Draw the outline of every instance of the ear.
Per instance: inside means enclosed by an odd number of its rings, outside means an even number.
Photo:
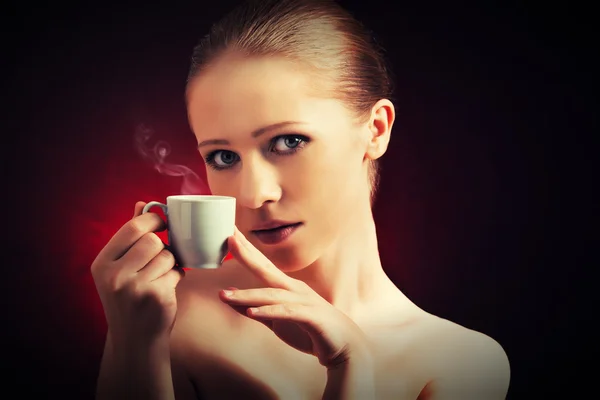
[[[392,128],[395,118],[395,109],[393,103],[387,99],[381,99],[373,106],[370,119],[368,123],[369,139],[367,145],[367,151],[364,158],[368,159],[375,160],[381,157],[386,152],[390,139]]]

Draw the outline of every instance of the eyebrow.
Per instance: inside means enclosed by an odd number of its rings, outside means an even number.
[[[284,121],[277,123],[268,125],[257,129],[252,132],[251,135],[254,139],[262,135],[271,131],[285,127],[291,125],[298,124],[302,123],[295,121]],[[228,145],[231,143],[227,140],[223,139],[210,139],[202,141],[198,144],[198,148],[208,145],[212,145],[219,144]]]

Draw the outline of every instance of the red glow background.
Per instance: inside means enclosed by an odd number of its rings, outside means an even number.
[[[585,107],[573,76],[581,78],[591,71],[581,55],[568,46],[584,31],[564,31],[552,23],[560,10],[545,9],[545,14],[518,7],[461,10],[442,7],[434,14],[414,7],[382,12],[388,6],[341,1],[377,33],[387,50],[396,80],[397,118],[389,150],[383,160],[382,184],[375,210],[383,265],[402,291],[426,310],[492,336],[503,345],[511,361],[513,375],[509,398],[523,398],[530,389],[546,399],[568,385],[561,366],[579,361],[570,347],[576,331],[564,317],[575,303],[572,286],[575,274],[567,273],[581,244],[561,236],[574,215],[565,218],[556,187],[564,182],[565,170],[560,161],[573,154],[562,133],[573,130],[574,112]],[[202,177],[205,172],[186,119],[183,92],[191,49],[215,19],[236,2],[224,0],[221,5],[116,7],[108,3],[81,2],[66,8],[8,9],[18,28],[5,48],[8,68],[3,78],[12,109],[4,108],[9,139],[5,154],[7,221],[3,332],[11,357],[6,359],[2,375],[22,396],[55,394],[63,398],[92,399],[106,328],[103,312],[89,270],[95,255],[131,215],[135,201],[161,200],[180,191],[181,179],[160,175],[134,149],[134,132],[138,123],[150,124],[156,132],[151,140],[166,140],[172,150],[166,161],[187,166]],[[573,188],[578,187],[579,174],[568,179]],[[583,152],[577,160],[587,163]]]

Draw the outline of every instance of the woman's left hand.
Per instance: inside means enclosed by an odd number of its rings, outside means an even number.
[[[264,282],[268,287],[263,288],[223,290],[220,295],[222,301],[233,307],[247,307],[246,315],[261,322],[273,330],[275,334],[288,344],[300,351],[315,355],[321,364],[329,369],[334,369],[351,361],[362,361],[369,357],[369,353],[364,334],[360,328],[346,315],[324,299],[304,282],[290,277],[277,268],[273,263],[250,243],[236,227],[233,236],[229,238],[229,250],[236,259]],[[304,331],[310,340],[298,340],[298,335],[289,335],[289,323],[294,323]]]

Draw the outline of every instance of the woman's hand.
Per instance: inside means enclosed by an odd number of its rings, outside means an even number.
[[[174,324],[177,306],[175,288],[184,274],[182,269],[174,268],[175,261],[172,253],[165,249],[162,240],[154,233],[165,229],[165,223],[157,213],[141,213],[145,203],[137,202],[133,218],[122,226],[99,253],[90,268],[102,303],[111,336],[115,342],[125,342],[141,343],[168,336]]]
[[[321,364],[329,369],[339,368],[350,361],[357,362],[370,361],[370,355],[363,332],[351,319],[320,296],[304,282],[287,276],[259,251],[235,227],[235,233],[229,240],[229,248],[234,258],[263,281],[269,287],[243,290],[233,288],[221,292],[221,300],[233,307],[248,307],[246,315],[263,323],[270,328],[285,342],[296,349],[316,356]],[[302,330],[290,331],[290,324],[296,324]],[[304,340],[298,338],[298,333],[303,333]]]

